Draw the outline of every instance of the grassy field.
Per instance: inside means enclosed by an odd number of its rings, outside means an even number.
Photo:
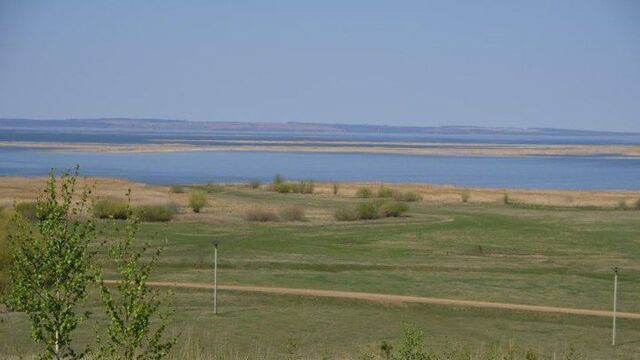
[[[189,214],[187,209],[173,222],[143,224],[139,238],[141,243],[166,247],[153,280],[201,282],[212,282],[213,240],[219,241],[219,282],[233,284],[355,291],[610,310],[612,293],[612,267],[620,266],[619,311],[640,312],[640,211],[511,205],[492,203],[410,203],[408,216],[369,221],[337,222],[331,217],[335,209],[352,206],[361,200],[350,196],[283,194],[237,186],[207,186],[210,207],[201,214]],[[406,323],[424,329],[428,344],[437,350],[464,345],[472,349],[510,344],[538,350],[551,358],[572,346],[592,359],[636,359],[640,354],[640,320],[619,320],[618,347],[610,347],[611,319],[582,316],[434,305],[403,305],[295,296],[256,294],[224,291],[219,295],[220,316],[212,315],[212,293],[202,290],[176,290],[172,300],[177,310],[171,330],[183,333],[176,357],[220,353],[277,358],[294,342],[301,354],[315,358],[325,355],[344,357],[398,337]],[[3,314],[0,326],[0,352],[7,355],[29,354],[31,348],[25,318],[19,314]],[[296,222],[253,223],[244,220],[243,211],[252,208],[277,209],[294,204],[305,209],[306,221]],[[90,331],[82,335],[88,340]]]

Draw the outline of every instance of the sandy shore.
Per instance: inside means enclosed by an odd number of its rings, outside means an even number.
[[[319,153],[362,153],[385,154],[430,155],[455,155],[500,156],[532,156],[536,155],[553,156],[580,156],[597,155],[633,157],[640,157],[640,145],[539,145],[517,144],[475,144],[441,143],[385,143],[363,142],[297,141],[220,141],[221,145],[215,145],[215,140],[205,144],[186,144],[177,142],[157,144],[118,144],[84,143],[31,142],[9,141],[0,141],[0,147],[18,147],[38,149],[45,151],[71,151],[127,153],[160,152],[230,151],[312,152]]]

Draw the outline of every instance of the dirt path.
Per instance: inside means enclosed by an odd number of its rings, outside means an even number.
[[[552,313],[608,317],[612,316],[612,311],[545,306],[465,300],[426,297],[395,295],[370,293],[326,290],[252,286],[234,285],[219,285],[218,290],[226,290],[248,292],[256,292],[270,294],[308,296],[334,298],[350,299],[390,303],[412,303],[448,305],[467,307],[502,309]],[[148,282],[149,286],[213,290],[213,284],[184,282]],[[617,312],[617,318],[640,319],[640,313]],[[112,284],[116,281],[104,281]]]

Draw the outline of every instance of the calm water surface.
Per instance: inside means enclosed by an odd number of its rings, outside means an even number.
[[[83,175],[114,176],[152,183],[190,183],[216,181],[227,182],[245,181],[251,179],[270,180],[276,172],[289,179],[312,179],[320,181],[348,181],[423,182],[484,187],[587,189],[640,189],[640,159],[616,158],[596,156],[564,157],[491,157],[469,156],[419,156],[409,155],[279,152],[204,152],[150,153],[111,153],[47,152],[15,148],[1,148],[0,153],[0,175],[19,175],[23,176],[44,175],[51,169],[69,169],[80,163]]]

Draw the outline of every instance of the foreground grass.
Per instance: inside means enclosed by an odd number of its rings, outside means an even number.
[[[261,190],[216,188],[211,194],[214,208],[220,204],[302,206],[311,220],[299,223],[249,223],[239,215],[220,215],[204,223],[190,217],[191,222],[147,223],[141,227],[140,244],[166,247],[153,280],[212,282],[213,240],[220,241],[219,282],[231,284],[346,290],[597,309],[611,308],[612,266],[621,267],[619,311],[640,312],[640,219],[638,212],[613,210],[529,208],[490,204],[430,205],[424,202],[411,204],[408,217],[346,223],[327,220],[335,207],[350,206],[360,200],[327,196],[270,193]],[[611,319],[430,305],[390,305],[347,300],[221,292],[219,317],[213,316],[211,292],[176,290],[174,301],[177,311],[171,331],[184,332],[180,347],[174,355],[178,358],[227,353],[233,358],[282,358],[291,339],[304,357],[319,358],[324,354],[342,358],[376,346],[383,340],[395,341],[405,324],[414,324],[425,332],[428,346],[440,350],[463,345],[476,349],[512,343],[519,347],[535,349],[552,359],[572,345],[591,359],[632,359],[640,353],[640,321],[619,320],[619,347],[609,346]],[[32,349],[24,319],[21,314],[5,314],[0,324],[1,354],[29,354]],[[82,332],[88,342],[92,331]]]

